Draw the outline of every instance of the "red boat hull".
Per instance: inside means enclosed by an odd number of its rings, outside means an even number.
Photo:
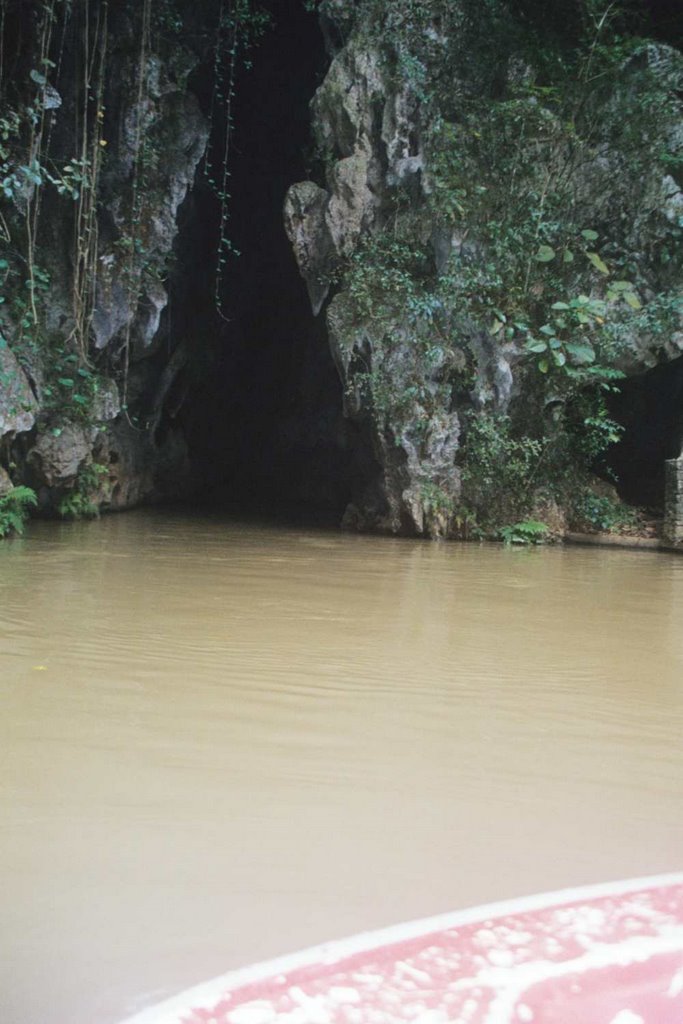
[[[300,954],[229,974],[136,1016],[127,1024],[399,1024],[404,1021],[419,1024],[683,1024],[683,875],[567,891],[431,918],[311,949]]]

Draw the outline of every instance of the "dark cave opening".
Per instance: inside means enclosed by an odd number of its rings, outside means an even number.
[[[661,513],[664,507],[665,475],[665,460],[678,458],[683,440],[683,355],[673,361],[656,366],[642,375],[624,380],[610,402],[610,413],[623,428],[622,438],[609,453],[609,466],[617,481],[620,496],[629,503]]]
[[[328,63],[317,18],[298,0],[270,0],[271,26],[250,55],[252,63],[239,72],[234,103],[234,129],[230,144],[230,202],[227,234],[238,255],[229,257],[221,285],[224,320],[215,311],[215,265],[219,217],[217,198],[201,180],[184,207],[179,258],[172,293],[172,333],[190,339],[189,391],[180,415],[189,442],[198,495],[243,506],[306,506],[341,514],[349,501],[359,458],[353,428],[342,416],[342,388],[328,347],[324,316],[314,317],[283,226],[282,208],[287,188],[310,175],[306,160],[310,150],[310,101]],[[205,108],[210,104],[211,77],[209,67],[201,69],[193,86]],[[223,124],[214,125],[213,152],[223,154]]]

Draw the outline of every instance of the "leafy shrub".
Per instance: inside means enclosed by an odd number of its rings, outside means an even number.
[[[513,437],[510,417],[480,414],[470,422],[462,452],[462,477],[464,502],[476,517],[478,525],[484,528],[498,527],[502,523],[514,521],[530,511],[533,500],[533,489],[544,451],[544,441],[527,436]]]
[[[37,505],[37,495],[31,488],[24,486],[17,486],[12,489],[4,497],[0,498],[0,539],[13,533],[22,534],[29,515],[29,509]]]
[[[87,518],[96,518],[99,514],[99,505],[95,499],[100,488],[103,476],[108,472],[107,467],[101,464],[93,462],[80,470],[73,489],[62,498],[58,506],[58,512],[62,518],[73,520]]]
[[[499,528],[498,536],[504,541],[506,545],[523,545],[543,543],[548,538],[549,528],[545,523],[534,520],[526,520]]]
[[[574,524],[583,529],[600,532],[620,532],[637,527],[639,523],[639,517],[636,510],[626,505],[619,500],[608,496],[600,496],[587,491],[575,503],[573,514]]]
[[[429,515],[440,516],[448,519],[454,515],[454,500],[452,495],[448,493],[440,486],[432,482],[427,482],[422,484],[420,491],[421,496],[425,510]]]
[[[349,260],[345,283],[359,317],[378,319],[394,311],[397,305],[414,304],[419,298],[423,281],[429,276],[430,267],[426,251],[413,239],[396,237],[386,230],[366,239]]]

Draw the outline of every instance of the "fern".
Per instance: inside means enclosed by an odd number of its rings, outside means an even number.
[[[29,509],[37,505],[37,495],[31,488],[24,486],[19,486],[12,488],[4,497],[0,498],[0,539],[13,533],[22,534],[29,515]]]
[[[533,520],[528,520],[502,527],[498,532],[500,538],[504,541],[506,545],[515,544],[534,544],[543,543],[547,538],[549,530],[548,526],[544,523]]]
[[[99,504],[97,498],[98,492],[107,473],[107,466],[94,462],[81,468],[75,482],[73,489],[62,498],[58,506],[58,511],[61,517],[65,519],[75,520],[87,518],[95,518],[99,516]]]
[[[58,511],[60,516],[65,519],[73,520],[77,520],[85,518],[96,518],[99,513],[99,507],[85,494],[75,491],[67,495],[61,499],[58,505]]]

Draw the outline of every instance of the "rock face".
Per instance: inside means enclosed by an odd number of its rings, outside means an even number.
[[[30,431],[35,422],[35,415],[38,405],[27,377],[13,353],[5,344],[5,348],[0,348],[0,437]]]
[[[43,510],[53,510],[73,492],[100,508],[124,508],[142,501],[182,493],[189,481],[189,459],[181,431],[174,426],[169,396],[188,359],[184,340],[172,339],[162,320],[168,301],[166,278],[178,230],[178,214],[207,145],[209,125],[186,81],[197,60],[172,23],[157,23],[142,3],[96,4],[88,28],[81,11],[57,13],[56,34],[40,4],[26,6],[26,24],[33,26],[16,58],[26,77],[2,86],[12,128],[6,153],[3,217],[13,240],[2,262],[6,300],[0,315],[0,447],[15,480],[35,487]],[[82,105],[80,55],[83,47],[92,46],[88,103]],[[38,70],[41,46],[62,46],[46,74]],[[21,250],[28,223],[34,238],[28,250]],[[32,127],[26,111],[29,102],[38,115]],[[34,267],[26,283],[25,266]]]
[[[325,307],[331,349],[345,389],[346,415],[370,426],[381,477],[347,512],[347,522],[365,528],[439,536],[462,532],[464,521],[490,527],[501,486],[518,492],[501,516],[525,517],[540,505],[570,500],[598,457],[589,453],[588,432],[613,429],[603,397],[620,374],[634,375],[681,354],[681,262],[683,127],[680,99],[683,57],[669,45],[640,43],[598,72],[588,44],[576,39],[572,81],[544,86],[525,31],[500,4],[492,16],[463,0],[400,6],[325,0],[319,8],[332,64],[312,103],[314,133],[325,168],[325,181],[294,183],[285,201],[285,226],[316,314]],[[584,85],[604,71],[599,90]],[[579,416],[587,433],[576,441]]]

